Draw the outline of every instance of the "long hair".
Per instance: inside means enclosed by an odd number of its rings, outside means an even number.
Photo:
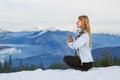
[[[92,45],[92,40],[90,27],[89,20],[87,16],[85,15],[81,15],[83,16],[79,16],[78,18],[80,21],[81,19],[82,25],[83,23],[82,28],[84,28],[89,35],[89,47],[93,46]]]

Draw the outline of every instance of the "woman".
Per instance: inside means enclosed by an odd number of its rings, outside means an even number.
[[[64,62],[71,67],[78,70],[86,71],[93,67],[93,61],[94,63],[91,53],[91,43],[92,45],[91,41],[92,42],[90,29],[89,20],[87,16],[85,15],[81,15],[83,16],[79,16],[76,24],[77,26],[77,31],[76,38],[73,42],[73,39],[71,35],[68,36],[68,41],[67,39],[68,45],[71,49],[75,49],[75,51],[77,55],[78,56],[65,56],[64,58]]]

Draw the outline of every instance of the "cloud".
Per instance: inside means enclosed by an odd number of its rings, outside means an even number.
[[[0,50],[0,55],[13,54],[21,53],[21,50],[19,50],[15,48],[8,48]]]

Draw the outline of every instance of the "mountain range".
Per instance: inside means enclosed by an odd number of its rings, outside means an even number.
[[[13,64],[16,65],[18,65],[19,61],[22,59],[25,64],[27,62],[31,64],[36,64],[36,65],[42,61],[43,61],[45,66],[47,66],[52,63],[55,62],[63,62],[63,56],[68,55],[73,55],[75,51],[68,48],[66,40],[67,40],[67,36],[70,34],[74,37],[75,37],[75,33],[66,31],[62,31],[56,30],[57,31],[43,30],[45,31],[41,31],[21,32],[6,32],[7,36],[1,40],[0,49],[0,55],[4,58],[8,59],[9,55],[10,54],[11,54],[14,62]],[[113,35],[100,33],[94,34],[96,33],[92,34],[92,54],[94,58],[94,59],[98,58],[102,56],[102,52],[106,50],[109,50],[112,56],[120,56],[120,36],[118,35]]]

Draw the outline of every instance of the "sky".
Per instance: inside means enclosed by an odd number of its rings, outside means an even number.
[[[16,32],[17,31],[28,31],[39,30],[43,30],[49,28],[53,29],[57,29],[65,31],[74,31],[76,26],[76,23],[78,16],[82,15],[86,15],[88,16],[90,21],[91,31],[93,33],[109,33],[120,34],[120,8],[120,0],[0,0],[0,28],[2,28],[2,29]]]

